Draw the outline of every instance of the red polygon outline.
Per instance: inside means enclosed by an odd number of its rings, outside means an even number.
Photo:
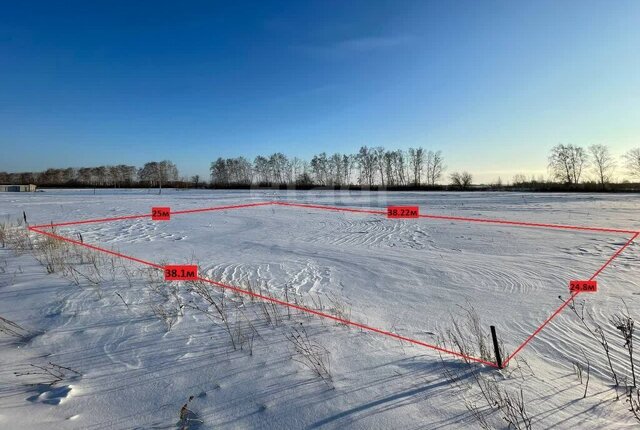
[[[351,326],[383,335],[435,350],[444,353],[497,368],[498,364],[475,357],[377,328],[302,306],[284,301],[206,278],[198,276],[198,280],[242,294],[247,295]],[[589,231],[599,233],[610,233],[632,235],[625,244],[620,247],[588,280],[593,280],[640,235],[640,231],[620,229],[512,221],[499,219],[490,219],[450,216],[428,215],[420,214],[419,218],[491,224],[497,224],[521,227],[567,230]],[[58,223],[43,224],[28,227],[30,231],[94,250],[149,266],[161,270],[165,269],[161,265],[66,237],[41,229],[66,226],[146,218],[151,218],[151,213],[144,214]],[[260,206],[272,205],[343,212],[371,214],[386,216],[387,211],[359,209],[343,207],[273,201],[214,207],[177,211],[172,211],[171,216],[203,212],[228,210]],[[503,361],[503,367],[512,359],[548,325],[581,292],[573,292],[538,328]]]

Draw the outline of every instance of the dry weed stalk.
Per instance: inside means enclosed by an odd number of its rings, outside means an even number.
[[[286,335],[287,340],[293,345],[296,355],[291,358],[299,362],[307,367],[328,384],[330,384],[332,378],[330,370],[329,359],[330,358],[329,351],[321,345],[310,340],[306,330],[301,322],[299,325],[293,327],[290,333]]]

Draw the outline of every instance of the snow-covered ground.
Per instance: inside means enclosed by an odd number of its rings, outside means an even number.
[[[507,426],[499,411],[491,413],[484,407],[476,377],[494,381],[505,392],[522,393],[534,428],[625,428],[638,424],[622,398],[617,402],[605,354],[569,308],[559,315],[503,371],[465,362],[422,347],[283,309],[266,311],[262,304],[232,294],[225,299],[232,304],[226,322],[202,310],[201,298],[186,283],[157,283],[144,266],[107,258],[81,264],[77,273],[50,273],[30,254],[1,249],[0,254],[0,316],[25,328],[23,340],[0,332],[0,428],[179,428],[180,409],[191,397],[189,428],[453,428],[482,426],[471,410],[474,404],[492,426]],[[588,278],[629,239],[630,235],[541,229],[424,219],[390,220],[380,216],[270,205],[266,206],[174,216],[170,223],[141,219],[61,227],[56,233],[160,264],[198,264],[204,277],[272,296],[288,300],[427,343],[442,343],[455,319],[466,327],[468,310],[474,309],[484,330],[495,324],[507,354],[517,348],[568,296],[568,280]],[[477,193],[416,193],[217,191],[197,191],[97,190],[54,190],[36,194],[0,194],[0,222],[13,223],[26,213],[30,225],[146,213],[154,206],[170,206],[174,211],[231,204],[277,201],[378,209],[397,204],[419,205],[421,213],[640,230],[640,195]],[[611,344],[613,365],[620,378],[630,375],[621,338],[608,319],[626,307],[630,316],[640,316],[637,294],[640,286],[640,244],[634,242],[598,276],[599,293],[579,296],[578,307],[603,326]],[[298,335],[321,356],[328,373],[319,378],[294,342]],[[585,367],[582,384],[574,371],[575,363]],[[43,369],[63,376],[54,385]],[[591,369],[587,396],[583,400],[587,366]],[[268,312],[279,312],[278,324],[268,318]]]

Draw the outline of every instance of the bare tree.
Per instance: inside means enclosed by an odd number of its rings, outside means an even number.
[[[387,151],[383,154],[382,161],[384,176],[386,177],[387,185],[391,186],[396,185],[396,177],[394,169],[394,163],[395,153],[391,151]]]
[[[610,152],[608,147],[604,145],[593,145],[588,148],[593,161],[592,168],[597,177],[602,189],[605,189],[606,184],[609,183],[613,174],[616,164],[614,159]]]
[[[219,157],[216,161],[211,163],[210,168],[211,183],[214,185],[228,184],[229,182],[228,174],[227,173],[225,160],[223,158]]]
[[[395,158],[395,170],[398,178],[398,182],[405,187],[408,183],[407,168],[407,159],[406,152],[401,150],[397,150]]]
[[[34,183],[36,175],[32,172],[21,172],[23,173],[19,173],[20,181],[21,184],[30,184]]]
[[[525,175],[523,174],[515,174],[512,180],[513,185],[516,186],[520,186],[525,185],[528,181]]]
[[[384,155],[384,169],[386,176],[388,185],[406,185],[406,164],[405,153],[401,150],[394,151],[387,151]]]
[[[252,165],[250,161],[244,157],[235,157],[237,158],[227,160],[227,165],[230,172],[230,179],[232,183],[247,185],[251,184],[253,181],[253,169]]]
[[[109,184],[115,188],[117,188],[119,183],[120,183],[118,171],[118,167],[116,166],[107,166],[107,176]]]
[[[121,176],[121,181],[127,185],[129,186],[135,181],[135,177],[137,169],[135,166],[129,165],[120,165],[119,168],[119,173]]]
[[[269,157],[268,162],[269,171],[271,172],[271,177],[274,183],[282,184],[286,182],[286,175],[285,173],[288,168],[288,160],[286,156],[282,153],[274,153]]]
[[[86,185],[92,184],[92,172],[91,174],[92,169],[90,168],[80,168],[78,171],[78,181],[83,184]]]
[[[444,167],[441,151],[426,151],[422,148],[412,148],[408,151],[398,150],[388,151],[380,146],[372,148],[363,145],[356,154],[346,154],[340,153],[328,154],[324,152],[316,155],[309,161],[297,158],[288,159],[282,152],[266,156],[257,156],[252,163],[243,157],[217,159],[210,164],[211,184],[225,186],[259,184],[292,184],[342,186],[356,184],[372,187],[376,185],[404,186],[428,183],[432,185],[442,178]],[[74,185],[79,184],[96,188],[108,186],[119,187],[141,186],[158,188],[161,195],[163,186],[172,183],[177,186],[180,176],[174,163],[168,160],[147,162],[140,168],[123,164],[73,168],[50,168],[40,172],[24,172],[18,173],[0,172],[0,183],[33,183],[41,186]],[[196,188],[208,182],[197,175],[192,177],[184,176],[180,179],[183,184],[192,183]]]
[[[426,161],[427,169],[427,183],[431,186],[435,186],[437,182],[441,179],[445,169],[444,160],[441,151],[428,151],[427,156],[427,163]]]
[[[108,170],[106,166],[100,166],[96,168],[95,169],[95,173],[96,181],[98,185],[102,186],[106,185],[107,181],[107,178]]]
[[[155,186],[155,175],[154,173],[157,169],[157,162],[147,162],[138,172],[138,177],[139,181],[145,183],[150,187]]]
[[[415,186],[419,186],[421,183],[421,177],[424,165],[424,158],[425,156],[424,149],[420,147],[416,149],[412,148],[409,148],[409,162],[411,170],[413,174],[413,182]]]
[[[320,185],[328,185],[329,181],[329,161],[325,152],[323,152],[320,154],[314,155],[311,161],[311,170],[315,178],[316,183]]]
[[[294,157],[291,161],[290,166],[290,174],[289,183],[292,184],[296,182],[298,177],[303,173],[304,169],[304,161],[298,157]]]
[[[145,164],[138,174],[140,180],[147,183],[151,186],[155,186],[157,183],[160,195],[162,192],[162,185],[168,182],[177,180],[178,176],[178,170],[174,163],[168,160],[165,160],[160,162],[149,162]]]
[[[625,165],[629,172],[632,177],[640,179],[640,147],[632,149],[625,153],[623,157],[625,161]]]
[[[258,183],[268,183],[272,182],[271,177],[271,173],[269,167],[269,161],[266,157],[262,156],[257,156],[254,160],[254,168],[257,179],[256,177]]]
[[[340,185],[343,183],[343,179],[344,175],[342,161],[342,155],[339,153],[334,153],[328,160],[328,183],[331,185]]]
[[[158,167],[157,176],[159,184],[159,194],[162,190],[162,184],[177,180],[179,176],[178,170],[175,164],[168,160],[164,160],[158,163]]]
[[[246,158],[241,157],[235,158],[219,158],[210,164],[211,183],[214,185],[247,185],[252,184],[254,168]],[[255,170],[260,182],[266,178],[262,174],[268,174],[268,169],[259,174],[257,166]],[[263,156],[258,158],[266,160]],[[261,166],[267,168],[267,165]],[[266,179],[270,179],[269,175]]]
[[[345,184],[348,185],[352,183],[352,174],[354,167],[356,164],[356,155],[348,155],[344,154],[342,160],[343,169],[345,177]]]
[[[385,149],[382,147],[377,147],[372,149],[374,159],[374,163],[379,173],[382,187],[386,186],[385,185],[385,180],[386,176],[385,169]]]
[[[375,169],[375,156],[372,150],[371,150],[366,146],[361,147],[357,156],[358,165],[360,170],[360,181],[360,185],[367,184],[372,187],[374,181]]]
[[[62,181],[67,184],[71,183],[75,180],[76,174],[76,169],[72,168],[65,168],[67,169],[62,169]]]
[[[564,183],[570,185],[575,185],[579,183],[583,170],[588,164],[588,155],[584,148],[573,145],[566,145],[560,144],[552,148],[552,152],[549,158],[549,168],[553,176]]]
[[[472,183],[472,175],[465,171],[461,173],[457,172],[453,172],[450,176],[451,182],[452,185],[460,189],[468,189]]]

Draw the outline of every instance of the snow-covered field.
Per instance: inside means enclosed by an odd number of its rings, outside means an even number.
[[[489,411],[477,380],[490,380],[507,393],[522,393],[533,428],[623,428],[638,425],[622,396],[617,402],[605,353],[571,310],[566,308],[502,371],[439,354],[431,349],[280,308],[268,308],[249,298],[227,293],[226,320],[207,311],[191,285],[157,281],[145,266],[106,257],[78,264],[78,271],[50,273],[28,252],[17,253],[7,248],[0,250],[0,315],[24,328],[23,338],[0,333],[0,428],[178,428],[188,421],[189,428],[481,428],[478,412],[494,427],[508,427],[500,411]],[[517,348],[568,296],[568,280],[589,278],[628,240],[631,235],[542,229],[424,219],[394,221],[381,216],[269,205],[258,207],[175,216],[169,223],[140,219],[57,228],[59,234],[160,264],[197,264],[207,278],[301,304],[420,341],[445,345],[454,320],[467,327],[469,310],[475,310],[485,331],[494,324],[508,354]],[[350,207],[383,209],[388,205],[419,205],[421,213],[640,230],[640,195],[477,193],[417,193],[214,191],[156,191],[56,190],[33,194],[0,194],[0,222],[14,223],[26,213],[30,225],[147,213],[152,206],[170,206],[173,211],[271,200]],[[598,276],[600,292],[580,295],[576,307],[602,326],[611,345],[613,366],[620,379],[631,376],[621,337],[608,319],[626,308],[631,316],[640,316],[637,294],[640,286],[640,244],[634,242]],[[296,345],[296,335],[310,346],[326,369],[314,373],[312,361]],[[189,419],[180,421],[181,409],[191,395]],[[575,363],[585,368],[582,383],[575,372]],[[587,367],[591,376],[584,399]],[[31,232],[35,244],[43,238]]]

